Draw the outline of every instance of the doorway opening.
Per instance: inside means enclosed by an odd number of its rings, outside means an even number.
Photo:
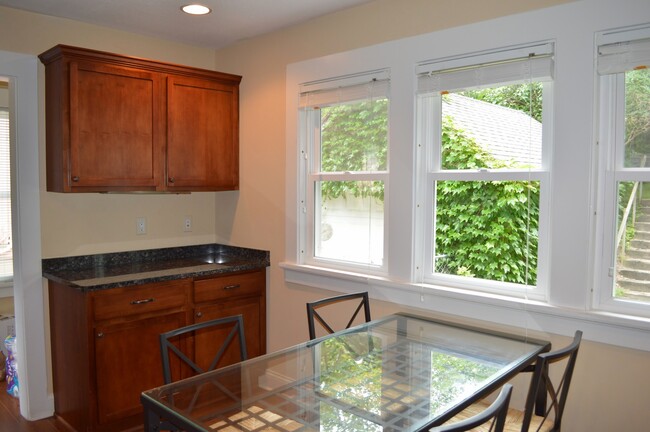
[[[14,302],[13,291],[13,251],[11,205],[11,167],[10,148],[11,124],[9,100],[9,80],[0,76],[0,350],[6,358],[8,354],[4,341],[8,336],[15,336]],[[4,365],[0,365],[0,370],[4,369]]]

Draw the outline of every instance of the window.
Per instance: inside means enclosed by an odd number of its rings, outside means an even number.
[[[423,214],[424,249],[421,279],[434,283],[543,298],[548,208],[549,157],[550,135],[545,129],[548,124],[553,64],[553,44],[544,44],[509,49],[420,64],[418,68],[418,128],[420,148],[420,201],[425,203]]]
[[[362,266],[369,271],[380,271],[384,263],[384,210],[388,163],[388,98],[389,82],[387,72],[381,71],[323,82],[303,84],[300,95],[302,176],[305,181],[300,193],[302,226],[300,248],[303,262],[325,264],[329,266],[354,267]]]
[[[0,287],[11,286],[13,278],[12,245],[11,199],[10,155],[9,124],[9,111],[5,108],[0,108]],[[1,86],[0,91],[6,91]]]
[[[598,35],[597,70],[599,75],[600,95],[600,125],[599,206],[601,239],[602,247],[598,249],[602,254],[597,276],[598,292],[595,307],[608,310],[650,315],[650,115],[650,27],[645,27],[607,32]]]

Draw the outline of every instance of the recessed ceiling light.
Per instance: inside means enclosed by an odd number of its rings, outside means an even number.
[[[205,6],[198,4],[190,4],[182,7],[181,10],[186,13],[194,15],[203,15],[211,13],[211,9]]]

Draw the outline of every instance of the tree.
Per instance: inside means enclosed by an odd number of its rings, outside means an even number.
[[[650,155],[650,70],[646,69],[628,71],[625,75],[625,83],[626,87],[625,96],[626,109],[625,113],[626,132],[625,130],[626,162],[626,166],[639,166],[632,161],[639,158],[640,155]]]
[[[542,96],[543,86],[541,82],[533,82],[529,83],[519,84],[499,87],[493,87],[477,90],[470,90],[459,93],[465,96],[502,106],[518,110],[526,113],[538,121],[542,123]]]
[[[436,272],[524,284],[536,284],[539,201],[539,186],[538,182],[513,181],[438,181],[436,187]],[[443,160],[457,169],[506,168],[507,164],[494,158],[454,125],[452,119],[448,117],[443,120],[442,144]]]
[[[524,284],[536,284],[538,214],[539,210],[539,182],[495,181],[486,182],[472,181],[440,181],[436,187],[436,255],[440,258],[436,262],[436,271],[445,273]],[[388,101],[384,100],[338,105],[321,109],[321,171],[328,172],[385,170],[387,166],[388,136]],[[443,159],[448,166],[442,167],[455,169],[508,168],[506,162],[497,160],[455,125],[448,117],[443,122]],[[541,120],[542,83],[535,83],[466,92],[463,95],[533,113]],[[322,182],[321,192],[323,201],[340,197],[372,197],[383,202],[384,186],[382,182],[333,182]]]
[[[388,99],[382,99],[371,101],[366,101],[321,108],[321,172],[335,172],[382,171],[387,169],[388,135]],[[334,199],[343,196],[366,197],[371,196],[383,201],[384,188],[382,182],[324,182],[321,192],[323,200]]]

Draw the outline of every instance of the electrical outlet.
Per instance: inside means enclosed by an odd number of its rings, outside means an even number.
[[[137,219],[136,217],[136,234],[138,235],[142,235],[146,234],[146,218],[142,217],[138,217]]]
[[[187,232],[191,232],[192,230],[192,216],[185,216],[184,220],[183,231]]]

